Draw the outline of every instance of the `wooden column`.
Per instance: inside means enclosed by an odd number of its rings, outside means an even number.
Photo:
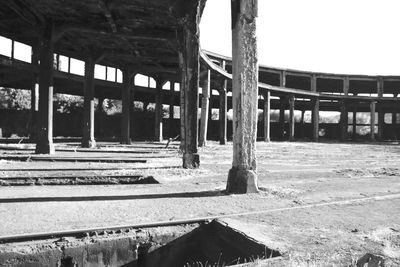
[[[210,70],[206,70],[206,75],[203,82],[202,91],[201,112],[200,124],[199,145],[201,147],[206,145],[209,115],[209,108],[211,111],[211,108],[209,104],[210,98],[210,77],[211,73]]]
[[[340,103],[340,139],[343,141],[347,139],[348,131],[348,114],[346,104],[347,103],[343,100],[341,100]]]
[[[258,192],[256,162],[256,153],[255,149],[256,145],[257,129],[258,79],[257,41],[256,34],[257,0],[231,0],[232,22],[232,89],[233,93],[232,97],[233,103],[233,160],[232,167],[229,172],[227,185],[226,189],[228,193],[243,193]]]
[[[129,68],[128,68],[124,70],[123,75],[123,81],[121,90],[122,92],[122,109],[121,132],[121,144],[131,144],[130,131],[131,112],[132,108],[131,92],[133,85],[133,78],[134,76]]]
[[[294,95],[290,95],[289,100],[289,140],[290,142],[294,141],[295,127],[295,115],[294,117],[295,100]]]
[[[279,106],[280,104],[279,122],[279,137],[282,139],[280,140],[284,140],[285,134],[285,106],[286,98],[284,97],[280,97],[280,101]]]
[[[375,141],[375,127],[376,121],[375,123],[376,106],[376,101],[371,101],[370,106],[370,139],[371,141]]]
[[[227,141],[227,80],[223,79],[225,80],[222,80],[221,85],[219,92],[219,140],[221,145],[225,145]]]
[[[384,104],[380,103],[378,105],[378,133],[377,138],[379,141],[383,140],[384,122],[384,116],[383,105]],[[383,78],[379,77],[377,81],[377,89],[378,97],[383,97],[384,89],[384,82]]]
[[[353,126],[352,124],[353,139],[356,139],[357,135],[357,107],[355,103],[353,103]]]
[[[89,55],[85,62],[85,67],[84,90],[84,103],[83,126],[83,132],[82,147],[87,148],[91,148],[96,147],[96,144],[94,136],[94,74],[95,62],[92,56]]]
[[[40,42],[40,56],[39,79],[39,100],[38,123],[38,127],[35,153],[40,154],[54,154],[55,152],[53,141],[53,56],[53,41],[52,39],[54,26],[52,22],[48,21],[45,26],[43,32]]]
[[[34,141],[36,140],[37,132],[37,126],[39,106],[39,80],[37,72],[36,71],[32,73],[31,82],[31,103],[30,122],[29,126],[30,136],[30,140]],[[40,67],[39,66],[39,51],[38,46],[32,46],[31,64],[36,68]]]
[[[317,92],[317,79],[315,74],[314,73],[311,77],[311,91],[313,92]]]
[[[343,91],[344,95],[346,95],[347,96],[349,92],[350,88],[350,84],[349,77],[345,77],[343,80]]]
[[[319,138],[319,99],[317,98],[313,99],[312,100],[312,137],[312,141],[317,142],[318,142]]]
[[[170,82],[170,88],[171,96],[170,94],[169,112],[169,135],[172,139],[174,136],[173,137],[174,127],[174,98],[175,82],[171,81]]]
[[[286,87],[286,71],[281,71],[280,74],[280,87]]]
[[[162,96],[163,98],[162,91],[163,81],[159,79],[157,79],[156,83],[155,104],[155,131],[154,140],[158,142],[164,141],[163,140],[163,121],[162,123],[163,117],[163,113]]]
[[[264,108],[263,112],[264,116],[264,141],[266,142],[270,142],[270,91],[267,91],[264,95]]]
[[[299,136],[302,138],[304,137],[305,127],[304,119],[305,115],[305,110],[301,110],[301,118],[300,125],[301,123]]]
[[[181,133],[181,149],[183,152],[183,168],[197,168],[200,164],[200,158],[198,154],[198,110],[199,100],[198,96],[199,78],[199,31],[198,26],[200,19],[200,14],[196,12],[194,21],[192,17],[186,17],[182,24],[181,38],[180,42],[182,46],[180,48],[179,54],[181,74],[180,103]]]

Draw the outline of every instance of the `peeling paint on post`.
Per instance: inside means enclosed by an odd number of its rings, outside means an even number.
[[[233,164],[228,176],[227,189],[227,193],[245,193],[258,192],[256,162],[257,111],[258,95],[258,73],[257,50],[256,28],[257,6],[257,0],[231,0],[232,20],[232,71],[233,77],[232,81],[233,93],[232,97],[233,105]]]
[[[83,132],[82,147],[87,148],[91,148],[96,147],[96,144],[94,136],[94,73],[95,63],[93,57],[89,55],[85,62],[85,71],[84,94],[84,104],[83,127]]]
[[[53,30],[54,26],[52,22],[48,21],[45,26],[42,37],[40,41],[40,55],[39,78],[39,100],[38,123],[36,146],[35,153],[38,154],[54,154],[55,150],[53,142],[53,59]]]

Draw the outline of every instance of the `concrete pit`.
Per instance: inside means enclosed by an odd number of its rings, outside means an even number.
[[[130,266],[137,267],[160,266],[168,267],[189,266],[230,266],[260,260],[265,260],[281,256],[280,252],[272,249],[219,221],[213,221],[209,223],[173,226],[143,229],[139,229],[110,232],[105,231],[87,236],[80,239],[73,237],[65,237],[51,240],[8,243],[0,245],[0,266],[57,266],[61,267],[84,266]]]

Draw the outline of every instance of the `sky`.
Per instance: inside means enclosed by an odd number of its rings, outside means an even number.
[[[322,72],[350,74],[389,75],[400,75],[400,0],[258,0],[258,6],[257,31],[259,64],[275,67]],[[201,48],[228,56],[232,54],[231,47],[230,0],[207,0],[200,27]]]

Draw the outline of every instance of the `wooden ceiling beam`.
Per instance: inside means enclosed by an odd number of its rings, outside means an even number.
[[[98,5],[100,9],[101,9],[105,16],[110,26],[113,33],[117,33],[117,27],[114,19],[104,0],[98,0]]]

